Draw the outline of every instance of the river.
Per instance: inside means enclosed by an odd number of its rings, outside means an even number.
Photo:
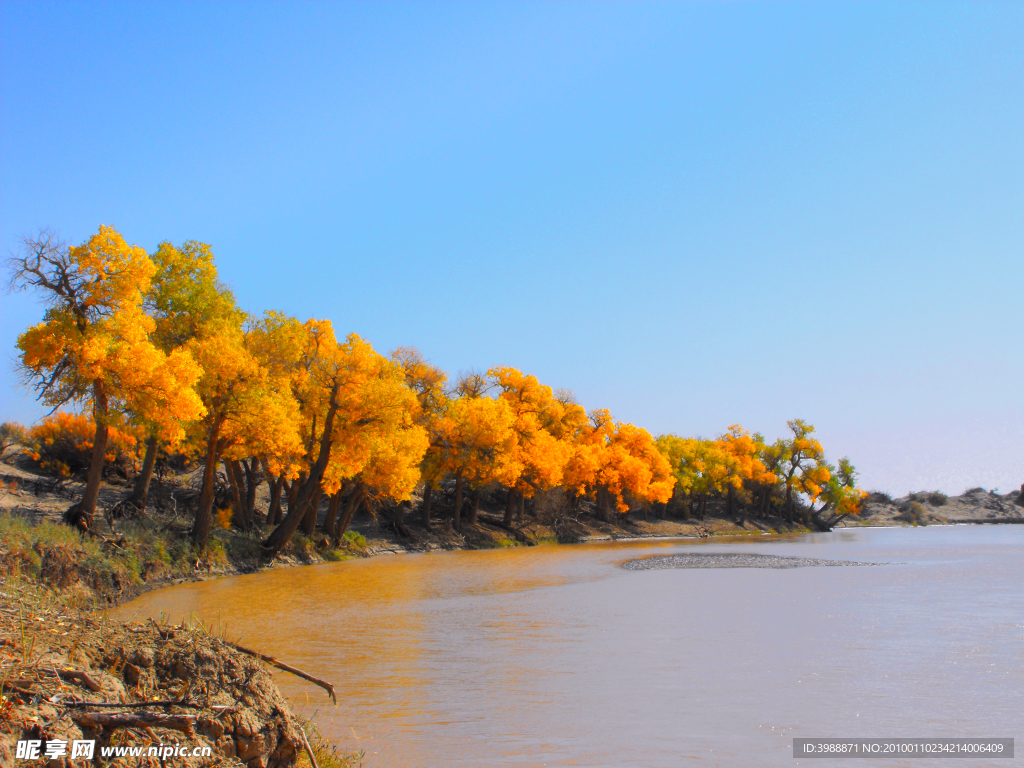
[[[282,672],[275,677],[299,713],[315,714],[323,732],[346,748],[365,750],[367,768],[518,766],[735,766],[852,765],[849,761],[792,758],[793,737],[1020,737],[1024,731],[1024,526],[958,526],[908,529],[863,529],[795,537],[732,541],[644,541],[391,556],[260,573],[168,588],[142,596],[121,609],[121,617],[199,617],[216,630],[337,684],[340,705],[330,705],[322,690]],[[882,567],[814,567],[779,570],[746,568],[628,571],[619,566],[628,559],[681,552],[770,554],[887,563]],[[1014,760],[875,760],[867,765],[1008,766]]]

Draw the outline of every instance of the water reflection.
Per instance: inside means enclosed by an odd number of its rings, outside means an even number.
[[[313,712],[331,737],[368,750],[367,766],[680,765],[686,757],[721,766],[792,765],[792,736],[1018,736],[1024,715],[1022,560],[1024,527],[856,530],[792,538],[701,542],[657,541],[398,556],[279,571],[172,588],[145,596],[121,610],[123,614],[219,617],[230,635],[337,683],[340,706],[324,704],[321,691],[282,673],[277,680],[298,709]],[[672,553],[692,546],[708,552],[753,552],[855,560],[899,561],[905,564],[880,568],[839,568],[625,571],[616,565],[637,556]]]

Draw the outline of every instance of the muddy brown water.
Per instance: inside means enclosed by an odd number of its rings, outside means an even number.
[[[792,737],[1024,737],[1024,526],[959,526],[916,529],[868,529],[798,537],[721,542],[651,541],[405,555],[282,570],[169,588],[145,595],[121,609],[121,616],[197,616],[236,639],[336,683],[340,705],[333,707],[316,687],[280,672],[275,678],[299,713],[315,714],[324,732],[347,747],[364,749],[369,768],[457,766],[772,766],[854,764],[830,760],[793,760]],[[750,553],[889,563],[887,567],[724,568],[627,570],[620,565],[638,557],[686,553]],[[1014,760],[882,760],[867,761],[870,768],[888,765],[1012,765]]]

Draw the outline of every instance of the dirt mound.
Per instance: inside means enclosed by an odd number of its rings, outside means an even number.
[[[0,675],[7,700],[0,715],[0,765],[14,765],[16,741],[24,739],[75,741],[95,738],[97,765],[101,747],[108,745],[210,747],[209,757],[189,757],[189,765],[245,765],[251,768],[287,768],[294,765],[303,745],[300,729],[265,665],[200,628],[115,623],[50,603],[45,592],[7,579],[0,586],[4,606],[20,605],[20,609],[0,608]],[[118,727],[100,724],[96,715],[121,713],[140,722]],[[125,764],[161,766],[158,757],[130,757]],[[54,760],[51,765],[85,765],[84,761]]]
[[[859,518],[850,519],[852,524],[859,522],[874,525],[916,525],[962,523],[1000,523],[1019,522],[1024,516],[1024,509],[1021,505],[1021,494],[1016,491],[1002,495],[978,487],[965,491],[961,496],[947,496],[937,491],[912,493],[900,498],[893,499],[885,493],[876,492],[868,495]]]

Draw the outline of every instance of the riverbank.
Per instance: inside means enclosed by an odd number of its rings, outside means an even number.
[[[137,519],[125,520],[98,513],[95,537],[82,537],[61,522],[62,514],[81,491],[80,483],[58,480],[38,473],[33,463],[23,458],[0,465],[0,573],[21,575],[99,606],[124,602],[150,590],[181,583],[265,570],[387,554],[463,549],[486,549],[543,544],[654,538],[695,538],[779,535],[810,532],[797,514],[792,522],[780,516],[738,518],[709,503],[706,518],[661,518],[650,512],[633,512],[605,522],[591,514],[539,509],[512,527],[505,524],[499,507],[483,504],[475,524],[464,523],[458,531],[444,515],[444,505],[434,502],[441,515],[426,527],[416,514],[405,514],[397,520],[385,513],[356,517],[340,544],[319,532],[307,537],[297,532],[282,554],[268,563],[258,544],[270,529],[245,532],[230,528],[214,528],[206,554],[196,556],[187,537],[191,521],[178,503],[189,494],[195,480],[188,472],[154,480],[146,513]],[[1024,522],[1024,501],[1019,491],[1003,495],[975,487],[954,498],[935,492],[919,492],[897,499],[876,491],[868,496],[859,515],[845,519],[840,527],[937,525]],[[100,494],[100,509],[111,510],[128,491],[124,485],[105,483]]]

